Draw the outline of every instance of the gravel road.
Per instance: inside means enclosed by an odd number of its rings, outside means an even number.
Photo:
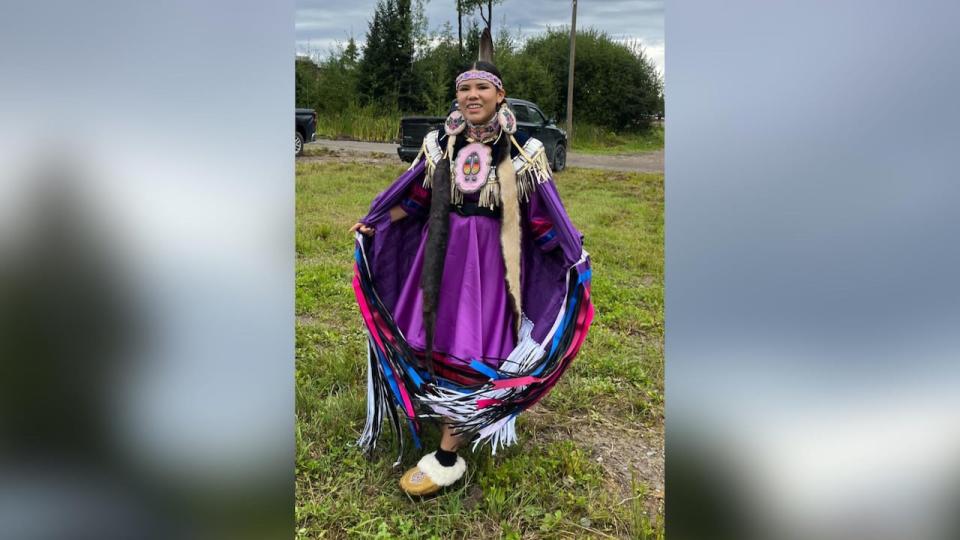
[[[594,168],[636,172],[663,172],[664,166],[664,154],[663,150],[625,155],[598,155],[573,152],[568,153],[567,166],[574,167]],[[397,156],[397,145],[390,143],[377,143],[318,139],[317,141],[307,144],[305,148],[318,147],[324,147],[332,150],[349,152],[355,154],[385,154],[399,160]]]

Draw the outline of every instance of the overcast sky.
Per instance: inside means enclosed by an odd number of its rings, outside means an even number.
[[[638,40],[662,74],[664,67],[664,0],[578,0],[577,28],[593,27],[604,31],[615,40]],[[372,17],[377,0],[296,0],[296,36],[298,53],[318,51],[324,56],[337,41],[345,42],[352,35],[360,43],[364,41],[369,21]],[[549,26],[569,25],[571,13],[571,0],[505,0],[502,4],[494,6],[494,33],[499,30],[505,17],[512,32],[527,36],[541,33]],[[456,0],[428,0],[425,11],[431,31],[439,28],[449,20],[456,32]]]

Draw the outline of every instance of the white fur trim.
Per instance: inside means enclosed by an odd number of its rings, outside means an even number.
[[[501,241],[501,249],[505,267],[505,279],[515,316],[515,330],[519,332],[522,311],[521,298],[521,278],[520,274],[521,258],[521,234],[519,200],[517,195],[518,185],[516,174],[510,159],[504,158],[496,167],[500,185],[502,212],[500,237]]]
[[[465,474],[466,468],[465,460],[461,457],[457,455],[457,461],[453,466],[447,467],[440,464],[435,455],[436,452],[432,452],[423,456],[417,464],[418,468],[437,485],[442,487],[450,485],[456,482]]]

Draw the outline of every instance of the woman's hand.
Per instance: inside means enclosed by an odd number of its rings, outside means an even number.
[[[352,233],[358,231],[363,234],[367,236],[372,236],[375,232],[374,228],[368,226],[362,223],[357,223],[348,231]]]

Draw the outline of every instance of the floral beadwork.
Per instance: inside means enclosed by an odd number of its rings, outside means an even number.
[[[444,129],[447,135],[449,136],[458,134],[462,132],[466,124],[465,118],[459,110],[455,110],[450,113],[444,123]]]
[[[466,122],[466,135],[469,140],[476,142],[490,142],[496,139],[500,134],[501,130],[498,115],[495,114],[490,121],[480,125],[476,125]]]
[[[515,133],[517,129],[517,123],[515,114],[509,106],[505,103],[501,105],[501,106],[497,114],[500,126],[502,127],[503,131],[511,135]]]

